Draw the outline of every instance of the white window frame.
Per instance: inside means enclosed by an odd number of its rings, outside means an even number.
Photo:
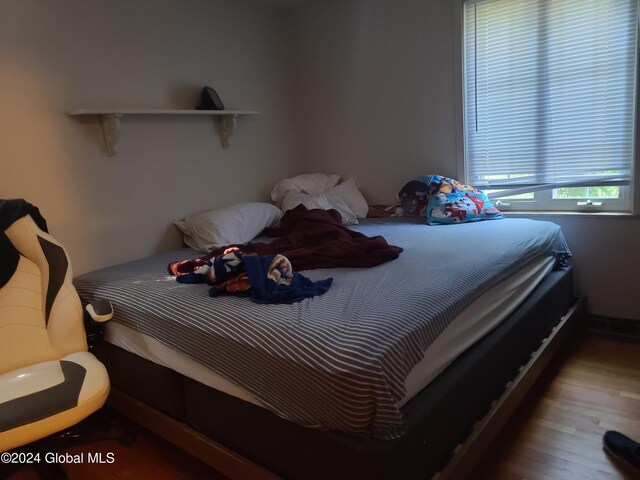
[[[532,211],[537,212],[541,211],[580,212],[619,212],[628,213],[631,209],[631,188],[628,186],[620,186],[620,195],[617,199],[609,198],[597,198],[563,199],[553,198],[553,190],[547,190],[534,192],[534,199],[516,199],[504,198],[494,201],[499,209],[504,212],[515,211]]]
[[[635,194],[640,191],[640,175],[636,175],[637,165],[637,153],[640,149],[640,136],[638,132],[640,121],[640,103],[638,99],[638,83],[640,83],[640,61],[636,58],[636,80],[634,96],[635,112],[632,168],[630,185],[620,186],[620,195],[618,199],[589,199],[594,203],[583,205],[584,199],[553,199],[552,190],[534,192],[534,199],[499,199],[498,208],[504,212],[513,212],[524,213],[528,212],[571,213],[608,213],[628,215],[640,215],[640,195]],[[456,130],[457,176],[468,183],[466,156],[464,107],[465,103],[463,43],[464,39],[463,16],[464,0],[451,0],[453,8],[454,42],[454,107]],[[638,56],[640,56],[640,31],[636,38]],[[636,28],[640,29],[640,22],[636,21]]]

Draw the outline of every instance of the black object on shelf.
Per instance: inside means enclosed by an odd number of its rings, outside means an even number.
[[[199,110],[224,110],[224,106],[218,95],[214,89],[210,87],[205,86],[202,91],[201,94]]]

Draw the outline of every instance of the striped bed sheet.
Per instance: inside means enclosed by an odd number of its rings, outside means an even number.
[[[83,299],[110,298],[115,308],[115,321],[152,337],[208,367],[246,390],[268,408],[285,418],[310,427],[325,428],[383,439],[397,438],[403,431],[403,418],[397,402],[404,397],[406,376],[422,358],[423,352],[457,315],[488,289],[527,263],[544,255],[568,256],[569,251],[559,227],[549,222],[518,219],[429,227],[419,218],[390,218],[364,221],[353,228],[367,235],[383,235],[389,243],[403,247],[404,251],[397,260],[373,268],[327,269],[304,271],[313,281],[333,276],[334,284],[326,294],[291,305],[257,305],[245,298],[229,297],[209,298],[207,285],[180,285],[148,259],[87,274],[76,279],[76,286]]]

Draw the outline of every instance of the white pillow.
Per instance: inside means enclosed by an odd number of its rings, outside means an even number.
[[[334,197],[327,193],[321,193],[312,195],[291,191],[284,197],[282,204],[282,211],[286,211],[294,208],[301,204],[308,209],[318,208],[323,210],[336,209],[341,215],[341,221],[343,225],[350,225],[358,223],[356,215],[351,209],[339,196]]]
[[[333,198],[337,199],[345,203],[358,218],[366,218],[369,210],[368,203],[358,189],[354,179],[350,178],[329,190],[327,194]]]
[[[272,204],[259,202],[248,202],[217,208],[188,217],[174,223],[182,231],[185,243],[192,248],[207,252],[217,247],[233,244],[242,244],[250,241],[266,228],[274,225],[279,221],[283,214],[281,210]]]
[[[271,193],[271,199],[278,204],[280,204],[289,191],[309,194],[313,195],[322,193],[336,185],[340,178],[338,175],[328,175],[316,173],[314,174],[304,174],[291,178],[284,179],[277,183]]]

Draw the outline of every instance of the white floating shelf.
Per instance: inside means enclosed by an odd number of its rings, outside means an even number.
[[[95,116],[99,117],[102,127],[106,150],[109,156],[115,156],[117,152],[116,146],[119,138],[119,134],[121,126],[119,119],[126,115],[192,115],[209,116],[214,118],[216,122],[216,127],[221,140],[222,147],[226,149],[230,146],[230,138],[236,126],[236,118],[241,116],[250,115],[259,115],[260,111],[228,110],[198,110],[176,109],[79,109],[66,112],[70,116]]]

